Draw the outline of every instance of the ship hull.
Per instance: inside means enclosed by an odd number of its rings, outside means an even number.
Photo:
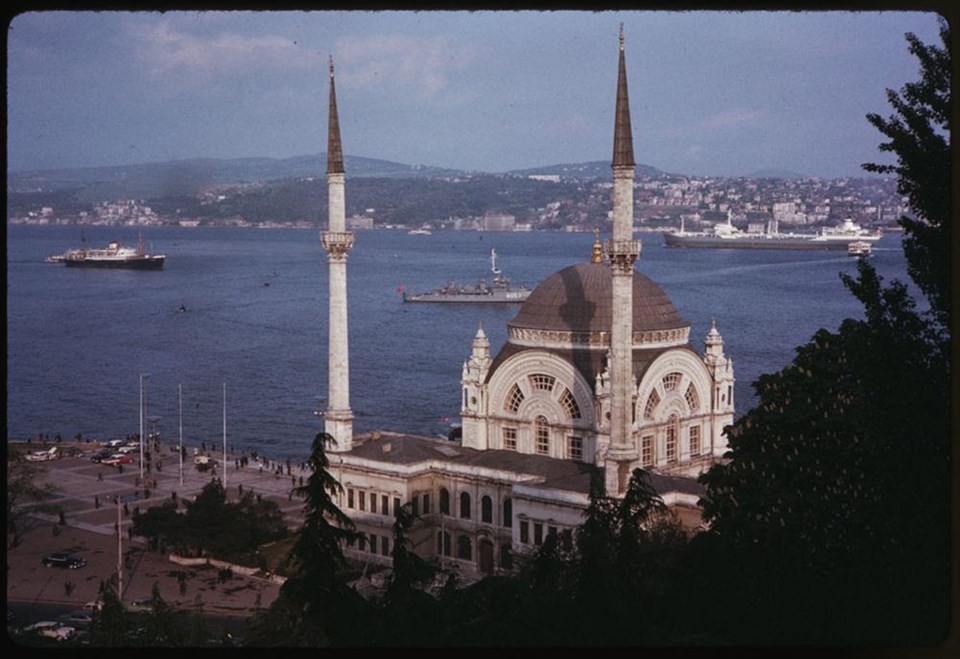
[[[448,304],[452,303],[471,304],[498,304],[521,303],[529,297],[530,291],[519,293],[506,293],[493,295],[471,294],[435,294],[413,295],[404,294],[404,302],[413,303],[441,303]]]
[[[686,248],[775,250],[834,251],[846,251],[852,241],[864,240],[864,237],[835,238],[824,240],[818,240],[814,238],[788,237],[768,237],[764,236],[729,238],[718,238],[710,236],[703,236],[681,235],[664,233],[665,244],[669,247]]]
[[[164,266],[164,259],[160,258],[151,258],[115,260],[90,258],[83,259],[66,259],[62,261],[67,267],[84,268],[150,270],[162,270]]]

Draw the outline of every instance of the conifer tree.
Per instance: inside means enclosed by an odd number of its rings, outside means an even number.
[[[328,433],[318,433],[314,440],[311,454],[307,462],[312,472],[304,486],[294,489],[294,495],[304,499],[304,523],[285,562],[290,574],[275,601],[263,614],[257,616],[250,627],[250,642],[255,645],[303,646],[357,645],[363,642],[359,635],[366,619],[367,604],[344,580],[343,570],[348,566],[341,545],[361,538],[351,519],[337,507],[335,498],[342,490],[342,486],[328,471],[329,462],[325,450],[326,444],[336,441]]]

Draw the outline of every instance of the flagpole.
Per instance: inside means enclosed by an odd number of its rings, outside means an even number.
[[[178,402],[179,424],[179,448],[178,452],[179,456],[179,480],[181,488],[183,485],[183,443],[182,420],[182,384],[178,384]]]
[[[227,463],[226,459],[227,453],[226,449],[227,445],[226,422],[226,385],[224,381],[223,386],[223,459],[222,478],[224,490],[226,493],[227,483]]]

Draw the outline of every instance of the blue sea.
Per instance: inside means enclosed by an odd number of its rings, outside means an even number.
[[[317,230],[148,227],[141,230],[149,251],[168,255],[163,272],[75,269],[43,262],[46,257],[81,245],[77,227],[10,226],[7,231],[7,438],[18,441],[38,434],[111,438],[139,432],[142,375],[146,424],[174,441],[182,431],[185,444],[222,443],[224,424],[230,446],[278,459],[304,459],[322,423],[315,410],[325,406],[327,383],[327,268]],[[356,433],[379,429],[444,437],[459,420],[461,370],[479,323],[489,337],[494,355],[506,340],[506,325],[520,306],[404,304],[399,289],[422,292],[454,280],[469,284],[490,275],[490,249],[497,249],[497,264],[512,281],[532,287],[556,271],[591,257],[592,233],[436,232],[415,237],[399,231],[359,231],[348,261],[348,284],[351,397]],[[835,331],[844,317],[862,318],[861,306],[842,285],[839,273],[855,273],[855,260],[844,253],[668,249],[659,234],[637,234],[643,243],[637,269],[659,283],[691,326],[691,342],[699,352],[714,317],[735,365],[737,414],[745,413],[756,401],[752,384],[760,374],[782,369],[819,327]],[[884,278],[908,281],[898,234],[879,240],[871,260]],[[85,227],[83,233],[88,246],[104,246],[113,239],[135,246],[140,229],[129,227]]]

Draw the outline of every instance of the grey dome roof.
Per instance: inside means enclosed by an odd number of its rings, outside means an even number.
[[[547,278],[532,292],[508,327],[517,328],[582,332],[609,332],[612,324],[612,278],[610,267],[604,263],[584,262],[563,269]],[[657,284],[641,273],[633,272],[633,331],[663,330],[689,327],[689,323],[680,316],[669,298]]]

